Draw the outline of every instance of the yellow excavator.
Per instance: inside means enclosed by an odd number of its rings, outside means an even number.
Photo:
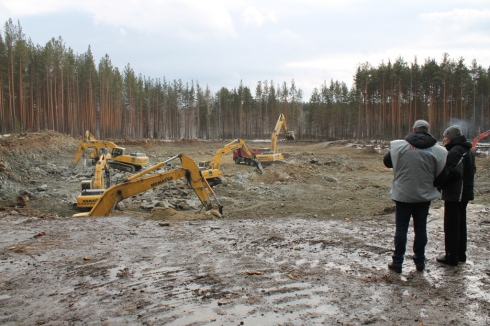
[[[75,167],[86,150],[93,149],[92,153],[90,154],[90,158],[96,162],[97,162],[100,155],[105,154],[109,166],[112,168],[132,173],[139,171],[149,163],[149,159],[144,153],[133,153],[127,154],[125,148],[117,146],[116,144],[110,141],[98,140],[87,130],[83,141],[81,141],[76,151],[72,160],[72,167]]]
[[[106,155],[101,154],[95,168],[93,180],[83,180],[81,183],[81,192],[77,198],[77,208],[82,209],[89,209],[93,207],[100,197],[105,190],[111,186],[110,173],[109,167],[106,159]]]
[[[259,159],[261,163],[266,164],[285,160],[283,154],[279,152],[277,144],[277,138],[280,133],[282,128],[284,128],[287,140],[294,140],[295,136],[294,132],[288,130],[286,121],[285,116],[281,113],[278,119],[274,130],[271,137],[271,145],[269,150],[265,150],[255,156]]]
[[[202,174],[209,184],[212,186],[222,183],[223,172],[221,169],[221,160],[223,155],[237,149],[241,149],[246,152],[251,159],[251,165],[256,166],[263,175],[264,171],[260,161],[256,157],[251,148],[241,139],[236,139],[231,142],[227,144],[223,147],[217,150],[211,161],[204,161],[197,163],[200,169]]]
[[[182,178],[186,178],[188,186],[194,190],[206,210],[217,209],[222,215],[222,206],[217,200],[214,192],[204,177],[203,177],[199,168],[193,160],[184,154],[180,154],[171,158],[165,162],[161,162],[149,168],[130,177],[121,183],[115,185],[105,190],[89,212],[74,214],[73,217],[100,216],[111,216],[116,206],[120,201],[153,188],[161,186],[169,182]],[[179,157],[181,161],[181,166],[164,171],[152,174],[147,174],[156,170],[165,165],[170,161]],[[214,199],[214,204],[211,199],[211,195]]]
[[[110,159],[110,153],[108,148],[104,146],[99,146],[101,147],[91,147],[92,150],[89,155],[89,159],[92,160],[93,164],[95,164],[99,159],[100,155],[105,155],[106,159]],[[85,149],[83,149],[78,154],[78,150],[80,150],[80,146],[83,146],[83,144],[96,143],[98,142],[94,135],[87,130],[85,134],[84,140],[80,143],[76,154],[75,155],[79,154],[80,156],[75,162],[75,156],[72,162],[72,165],[75,166],[78,162],[84,152]]]

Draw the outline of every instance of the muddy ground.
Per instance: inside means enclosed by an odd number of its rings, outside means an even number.
[[[490,203],[490,161],[487,155],[477,157],[476,197],[469,207],[469,238],[468,261],[458,267],[439,266],[434,260],[443,250],[442,201],[433,202],[429,215],[426,271],[417,272],[410,258],[413,233],[410,229],[406,263],[401,275],[386,270],[393,248],[394,206],[388,195],[393,172],[382,165],[382,157],[388,150],[383,146],[367,146],[350,141],[334,142],[280,142],[279,147],[287,157],[286,163],[267,166],[263,175],[250,166],[233,164],[231,152],[223,157],[226,185],[215,186],[216,196],[223,206],[224,218],[199,214],[199,200],[182,182],[170,183],[125,200],[122,209],[114,217],[72,218],[78,211],[72,207],[80,190],[80,181],[90,179],[93,169],[80,162],[76,168],[70,169],[70,162],[80,140],[54,132],[0,136],[0,325],[373,325],[488,325],[490,321],[490,271],[489,258]],[[197,161],[210,159],[216,150],[229,141],[144,141],[114,140],[119,146],[149,155],[151,165],[183,152]],[[113,182],[121,181],[126,175],[111,170]],[[266,142],[248,142],[253,147],[268,147]]]

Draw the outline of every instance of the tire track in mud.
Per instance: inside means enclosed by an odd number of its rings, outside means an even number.
[[[401,275],[389,273],[385,265],[390,261],[393,230],[393,216],[381,216],[371,220],[357,221],[286,218],[253,220],[225,219],[214,221],[182,221],[175,226],[162,227],[155,221],[122,216],[109,218],[65,219],[23,219],[13,216],[0,218],[0,228],[5,236],[0,242],[1,271],[0,308],[6,313],[0,317],[0,323],[7,325],[48,323],[127,325],[236,325],[242,322],[246,325],[398,324],[409,325],[416,323],[488,323],[490,272],[486,266],[488,247],[478,248],[477,244],[486,239],[490,225],[479,220],[472,221],[469,254],[474,259],[457,269],[442,268],[428,261],[426,273],[417,273],[408,258]],[[442,219],[434,218],[429,224],[430,243],[428,247],[428,257],[433,257],[441,249],[434,245],[441,242]],[[46,231],[46,236],[33,238],[39,231]],[[15,252],[12,248],[36,248]],[[467,309],[458,309],[463,304]]]

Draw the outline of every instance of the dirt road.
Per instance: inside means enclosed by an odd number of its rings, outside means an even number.
[[[393,204],[388,196],[392,172],[384,168],[381,159],[386,150],[357,145],[352,142],[332,143],[278,143],[288,158],[285,163],[266,167],[263,175],[249,166],[233,164],[230,153],[223,160],[227,185],[216,185],[215,192],[224,208],[224,218],[199,217],[197,197],[179,183],[163,186],[125,201],[125,208],[114,217],[72,218],[74,201],[80,190],[80,181],[91,177],[92,169],[80,165],[72,171],[69,164],[79,140],[51,132],[0,138],[0,186],[0,229],[3,235],[0,241],[0,323],[6,325],[347,325],[486,325],[490,323],[490,268],[488,264],[490,219],[488,202],[490,165],[487,157],[478,157],[477,197],[469,208],[469,260],[458,267],[439,266],[434,258],[443,251],[442,201],[432,203],[428,226],[427,269],[422,273],[416,271],[408,256],[402,275],[389,272],[386,267],[391,258],[394,226]],[[197,160],[208,160],[224,142],[142,142],[126,143],[115,141],[127,148],[146,153],[152,165],[181,152]],[[19,207],[17,201],[20,195],[27,196],[27,207]],[[248,143],[254,147],[266,147],[267,143]],[[113,171],[114,181],[125,176]],[[408,250],[409,256],[413,234],[410,230]]]

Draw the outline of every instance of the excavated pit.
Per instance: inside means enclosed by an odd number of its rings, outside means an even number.
[[[80,182],[90,178],[94,167],[68,167],[79,140],[52,132],[0,137],[0,301],[2,325],[328,325],[446,325],[487,325],[490,321],[489,214],[490,164],[487,156],[477,156],[476,198],[468,208],[468,261],[456,268],[437,265],[434,258],[443,251],[442,201],[432,202],[428,224],[427,267],[423,273],[417,272],[409,257],[413,238],[412,228],[409,233],[407,257],[402,275],[386,270],[393,249],[394,205],[388,196],[393,173],[381,164],[386,146],[348,142],[279,142],[279,147],[287,156],[285,163],[267,166],[263,175],[253,167],[233,163],[231,154],[222,157],[226,183],[213,188],[223,207],[224,218],[200,211],[200,201],[182,179],[124,200],[121,210],[114,217],[74,218],[73,202],[80,191]],[[150,166],[183,152],[197,161],[209,160],[217,149],[228,142],[198,142],[116,141],[117,145],[150,156]],[[125,179],[126,173],[111,171],[113,182]],[[267,143],[250,143],[251,147],[267,147]]]

